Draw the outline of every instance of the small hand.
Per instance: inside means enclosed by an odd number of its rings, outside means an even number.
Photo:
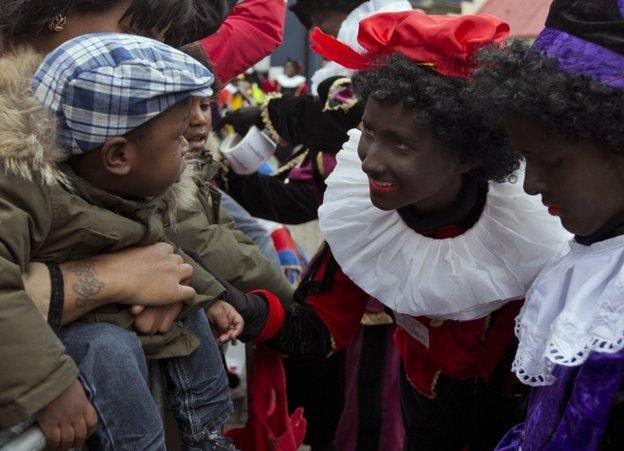
[[[48,449],[55,450],[68,450],[72,448],[81,449],[84,442],[95,431],[98,421],[96,411],[89,401],[80,382],[76,380],[69,388],[37,414],[37,421],[46,438]]]
[[[207,316],[209,320],[213,325],[218,334],[218,340],[221,345],[236,338],[240,335],[244,327],[244,320],[234,307],[224,301],[216,301],[206,310]]]
[[[165,333],[170,330],[174,322],[180,313],[185,304],[178,302],[169,305],[148,307],[137,305],[131,307],[130,311],[135,317],[134,328],[143,334],[148,335],[153,335],[157,333]]]

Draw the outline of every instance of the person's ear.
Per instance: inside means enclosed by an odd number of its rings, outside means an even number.
[[[101,154],[103,166],[110,172],[116,175],[121,176],[127,175],[132,170],[136,164],[136,154],[135,150],[131,144],[126,138],[119,136],[108,139],[102,146]]]

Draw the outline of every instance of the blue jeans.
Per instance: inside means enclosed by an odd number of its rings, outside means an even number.
[[[267,230],[238,203],[230,196],[219,189],[221,196],[221,205],[227,213],[231,216],[235,223],[236,228],[242,232],[249,239],[260,248],[262,254],[272,263],[281,270],[282,269],[280,259],[270,235]]]
[[[146,359],[136,333],[105,323],[81,323],[77,322],[61,329],[61,338],[69,354],[79,366],[81,382],[98,414],[99,424],[92,444],[95,449],[110,450],[165,450],[164,428],[159,410],[149,390]],[[201,340],[201,346],[188,356],[161,360],[160,365],[167,381],[167,396],[180,430],[180,434],[186,450],[211,449],[209,442],[228,419],[233,409],[227,378],[217,345],[204,312],[200,310],[189,315],[185,322]]]

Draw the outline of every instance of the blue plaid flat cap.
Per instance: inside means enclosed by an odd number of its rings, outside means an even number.
[[[57,113],[59,121],[58,130],[58,140],[75,154],[85,153],[98,147],[111,137],[124,135],[140,126],[177,103],[190,97],[208,97],[212,95],[213,74],[204,66],[189,56],[171,47],[151,39],[134,35],[111,33],[98,33],[80,36],[68,41],[48,54],[36,72],[32,86],[37,100]]]

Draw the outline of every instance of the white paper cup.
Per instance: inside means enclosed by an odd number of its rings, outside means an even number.
[[[259,130],[256,126],[252,126],[247,134],[242,138],[236,134],[228,136],[221,144],[220,151],[229,163],[233,171],[240,175],[246,175],[254,173],[258,171],[260,167],[274,155],[276,149],[276,145],[266,134]]]

